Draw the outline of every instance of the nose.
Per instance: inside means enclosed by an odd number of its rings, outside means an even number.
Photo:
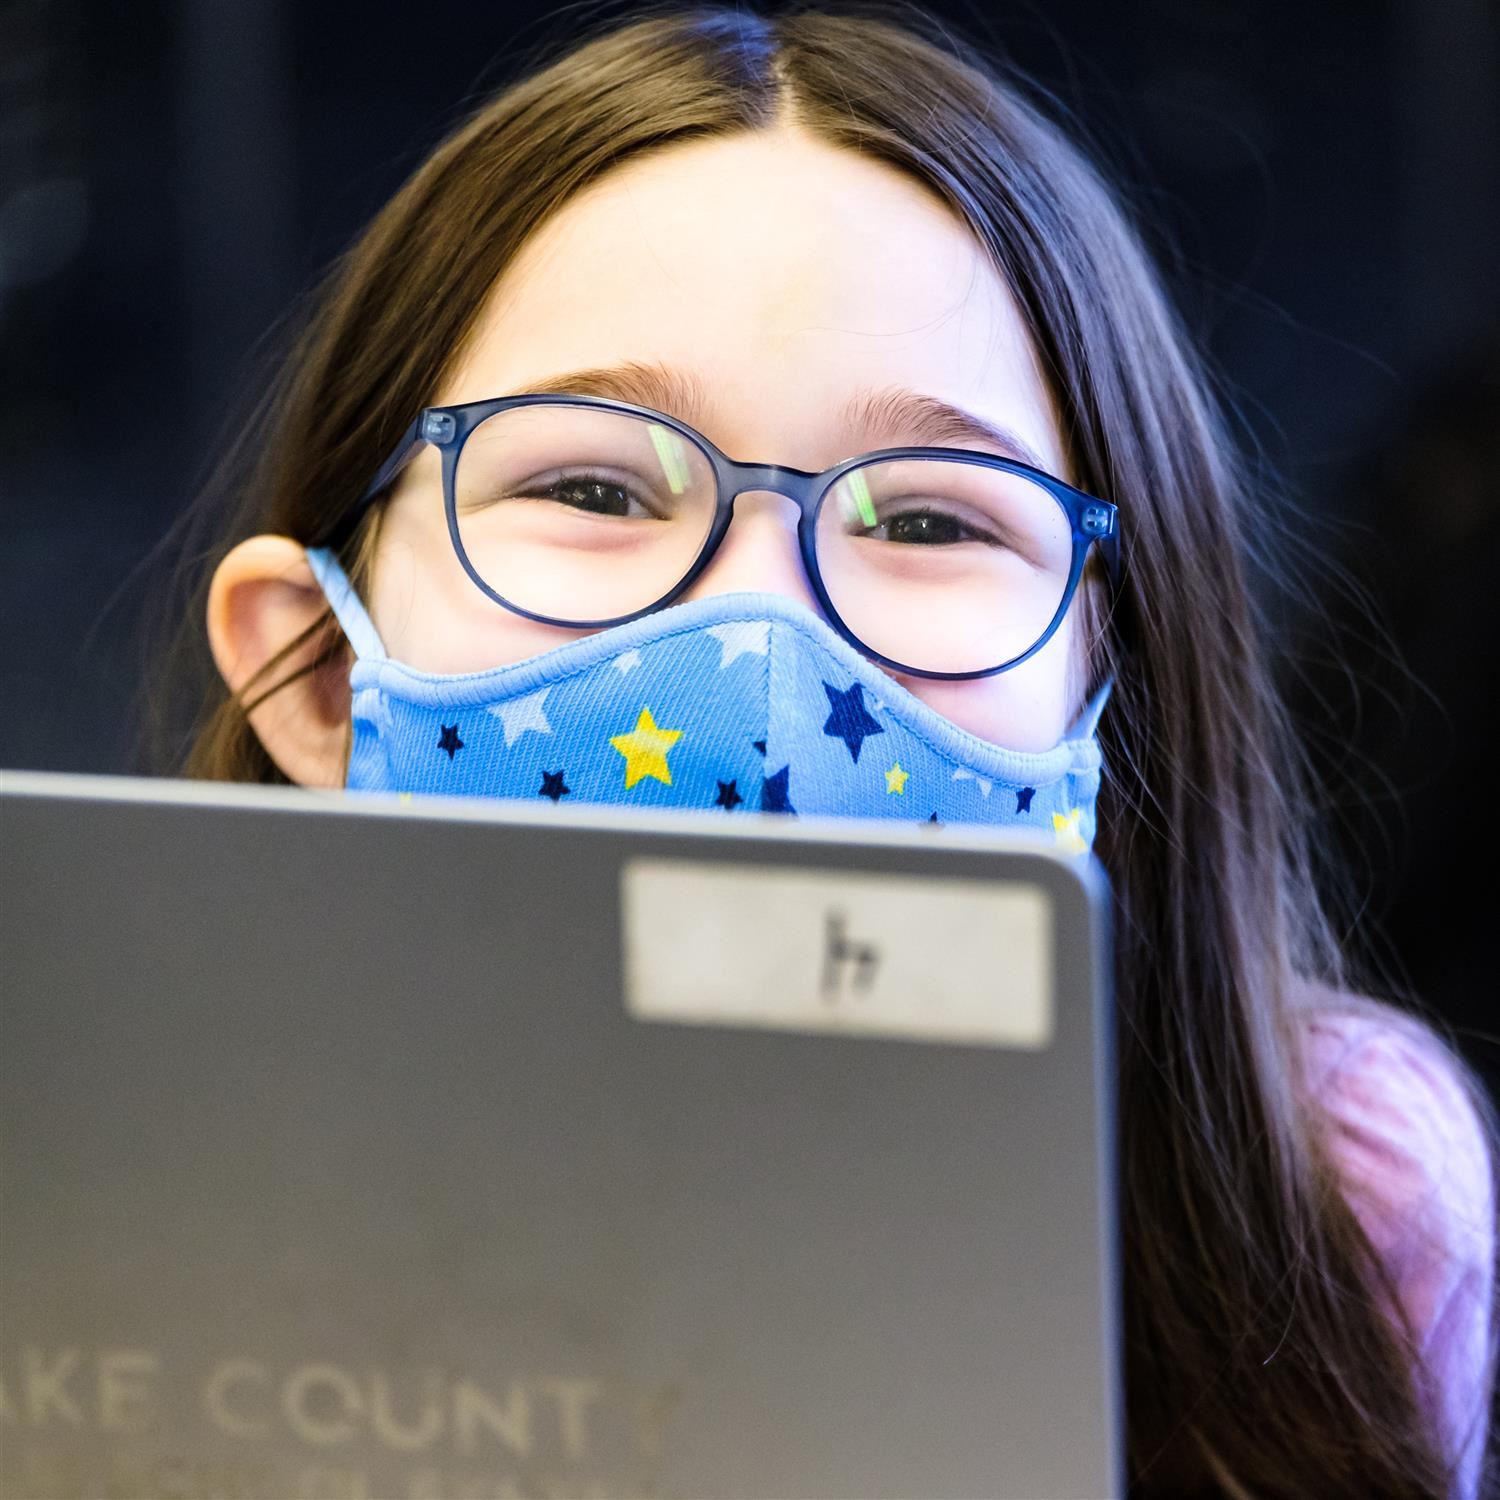
[[[797,537],[798,508],[789,498],[770,491],[746,491],[735,499],[732,520],[713,559],[684,596],[687,601],[740,591],[775,593],[800,603],[816,614],[821,613],[803,566]]]

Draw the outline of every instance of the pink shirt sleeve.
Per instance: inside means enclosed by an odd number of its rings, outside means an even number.
[[[1487,1368],[1496,1252],[1494,1187],[1485,1135],[1478,1116],[1442,1049],[1419,1026],[1330,1011],[1311,1020],[1308,1059],[1311,1081],[1331,1120],[1330,1144],[1350,1202],[1372,1242],[1394,1274],[1403,1303],[1417,1332],[1422,1359],[1417,1373],[1419,1394],[1456,1467],[1452,1500],[1476,1500],[1485,1448],[1492,1372]]]

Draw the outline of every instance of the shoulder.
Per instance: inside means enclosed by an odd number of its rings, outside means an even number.
[[[1303,1064],[1306,1086],[1322,1114],[1326,1146],[1347,1199],[1393,1279],[1420,1356],[1422,1393],[1467,1475],[1478,1466],[1487,1410],[1495,1249],[1495,1193],[1487,1106],[1455,1053],[1424,1022],[1373,1002],[1351,1001],[1346,1005],[1330,1004],[1304,1013]]]
[[[1489,1132],[1463,1064],[1432,1030],[1413,1017],[1367,1002],[1368,1008],[1320,1008],[1304,1015],[1304,1065],[1306,1085],[1325,1116],[1328,1144],[1362,1221],[1368,1216],[1384,1249],[1415,1248],[1417,1240],[1438,1236],[1431,1248],[1469,1259],[1494,1253],[1494,1199]]]

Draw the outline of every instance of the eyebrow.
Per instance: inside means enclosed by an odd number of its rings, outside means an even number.
[[[912,446],[970,447],[994,452],[1046,472],[1046,464],[1015,432],[934,397],[899,387],[858,390],[839,413],[843,429],[855,434],[896,433]],[[702,427],[714,408],[703,381],[697,375],[655,362],[627,361],[619,364],[582,369],[546,377],[513,394],[590,395],[656,409],[692,426]]]

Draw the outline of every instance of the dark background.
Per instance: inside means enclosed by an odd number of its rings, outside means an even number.
[[[1260,481],[1323,564],[1261,591],[1280,632],[1280,664],[1319,766],[1331,777],[1322,837],[1349,865],[1360,933],[1400,984],[1453,1020],[1475,1064],[1500,1083],[1500,1046],[1485,1037],[1495,984],[1485,941],[1495,833],[1493,771],[1479,763],[1480,715],[1496,688],[1495,464],[1500,462],[1500,23],[1491,0],[1072,0],[983,4],[930,7],[1031,74],[1067,111],[1158,235],[1179,304],[1224,377]],[[0,765],[86,771],[135,770],[143,668],[140,614],[167,586],[155,547],[200,485],[218,442],[250,395],[272,326],[468,105],[544,42],[608,11],[438,0],[130,0],[0,0]]]

